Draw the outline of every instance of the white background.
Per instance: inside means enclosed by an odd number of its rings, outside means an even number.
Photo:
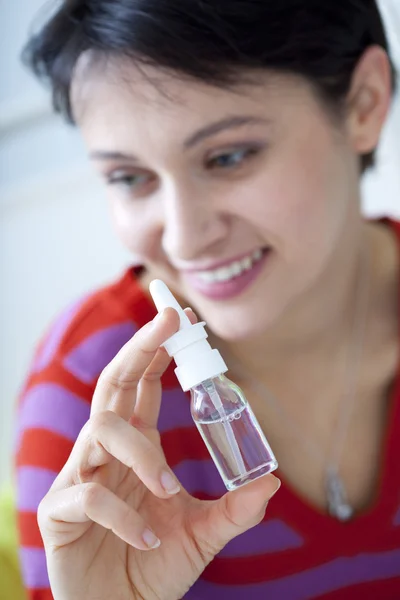
[[[10,475],[10,451],[12,443],[12,416],[15,400],[35,343],[51,319],[68,303],[85,292],[117,276],[130,260],[114,237],[108,222],[103,190],[100,183],[90,171],[78,134],[50,113],[48,96],[20,65],[18,56],[33,18],[43,4],[43,0],[0,0],[0,336],[0,483]],[[364,197],[365,209],[370,214],[400,214],[400,101],[396,100],[392,116],[385,132],[378,169],[366,182]],[[394,54],[400,65],[400,0],[382,0],[382,5],[389,25]]]

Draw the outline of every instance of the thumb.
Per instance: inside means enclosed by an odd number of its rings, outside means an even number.
[[[258,524],[263,519],[268,502],[278,490],[281,484],[280,480],[271,474],[265,476],[238,489],[228,493],[210,506],[210,510],[208,522],[210,526],[208,534],[208,544],[212,540],[212,545],[216,550],[216,554],[232,539]]]

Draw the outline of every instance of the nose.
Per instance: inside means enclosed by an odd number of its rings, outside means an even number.
[[[189,190],[175,184],[170,186],[163,200],[163,218],[162,247],[166,254],[173,260],[187,262],[215,254],[218,245],[227,237],[229,226],[227,215],[223,214],[211,197],[202,195],[200,191],[193,188]]]

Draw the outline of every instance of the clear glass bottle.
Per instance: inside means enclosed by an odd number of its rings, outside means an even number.
[[[222,374],[217,377],[205,381],[191,389],[191,411],[193,419],[211,455],[227,489],[232,490],[273,471],[279,466],[275,457],[247,400],[239,387]]]
[[[159,312],[168,307],[174,308],[178,313],[180,320],[180,329],[163,344],[169,355],[174,358],[176,365],[175,373],[183,391],[191,391],[191,412],[195,423],[211,455],[228,490],[233,490],[276,469],[278,465],[271,449],[241,389],[224,375],[228,368],[218,350],[212,348],[208,342],[204,322],[192,324],[186,314],[165,284],[159,280],[153,280],[150,285],[150,292]]]

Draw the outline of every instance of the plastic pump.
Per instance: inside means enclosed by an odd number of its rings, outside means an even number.
[[[205,322],[200,322],[193,325],[165,283],[160,280],[153,280],[150,285],[150,292],[159,313],[169,306],[179,313],[180,323],[180,329],[163,344],[169,355],[174,358],[176,365],[175,374],[184,392],[188,391],[204,381],[214,378],[228,370],[227,366],[218,350],[212,349],[207,339],[208,335],[205,329]]]

